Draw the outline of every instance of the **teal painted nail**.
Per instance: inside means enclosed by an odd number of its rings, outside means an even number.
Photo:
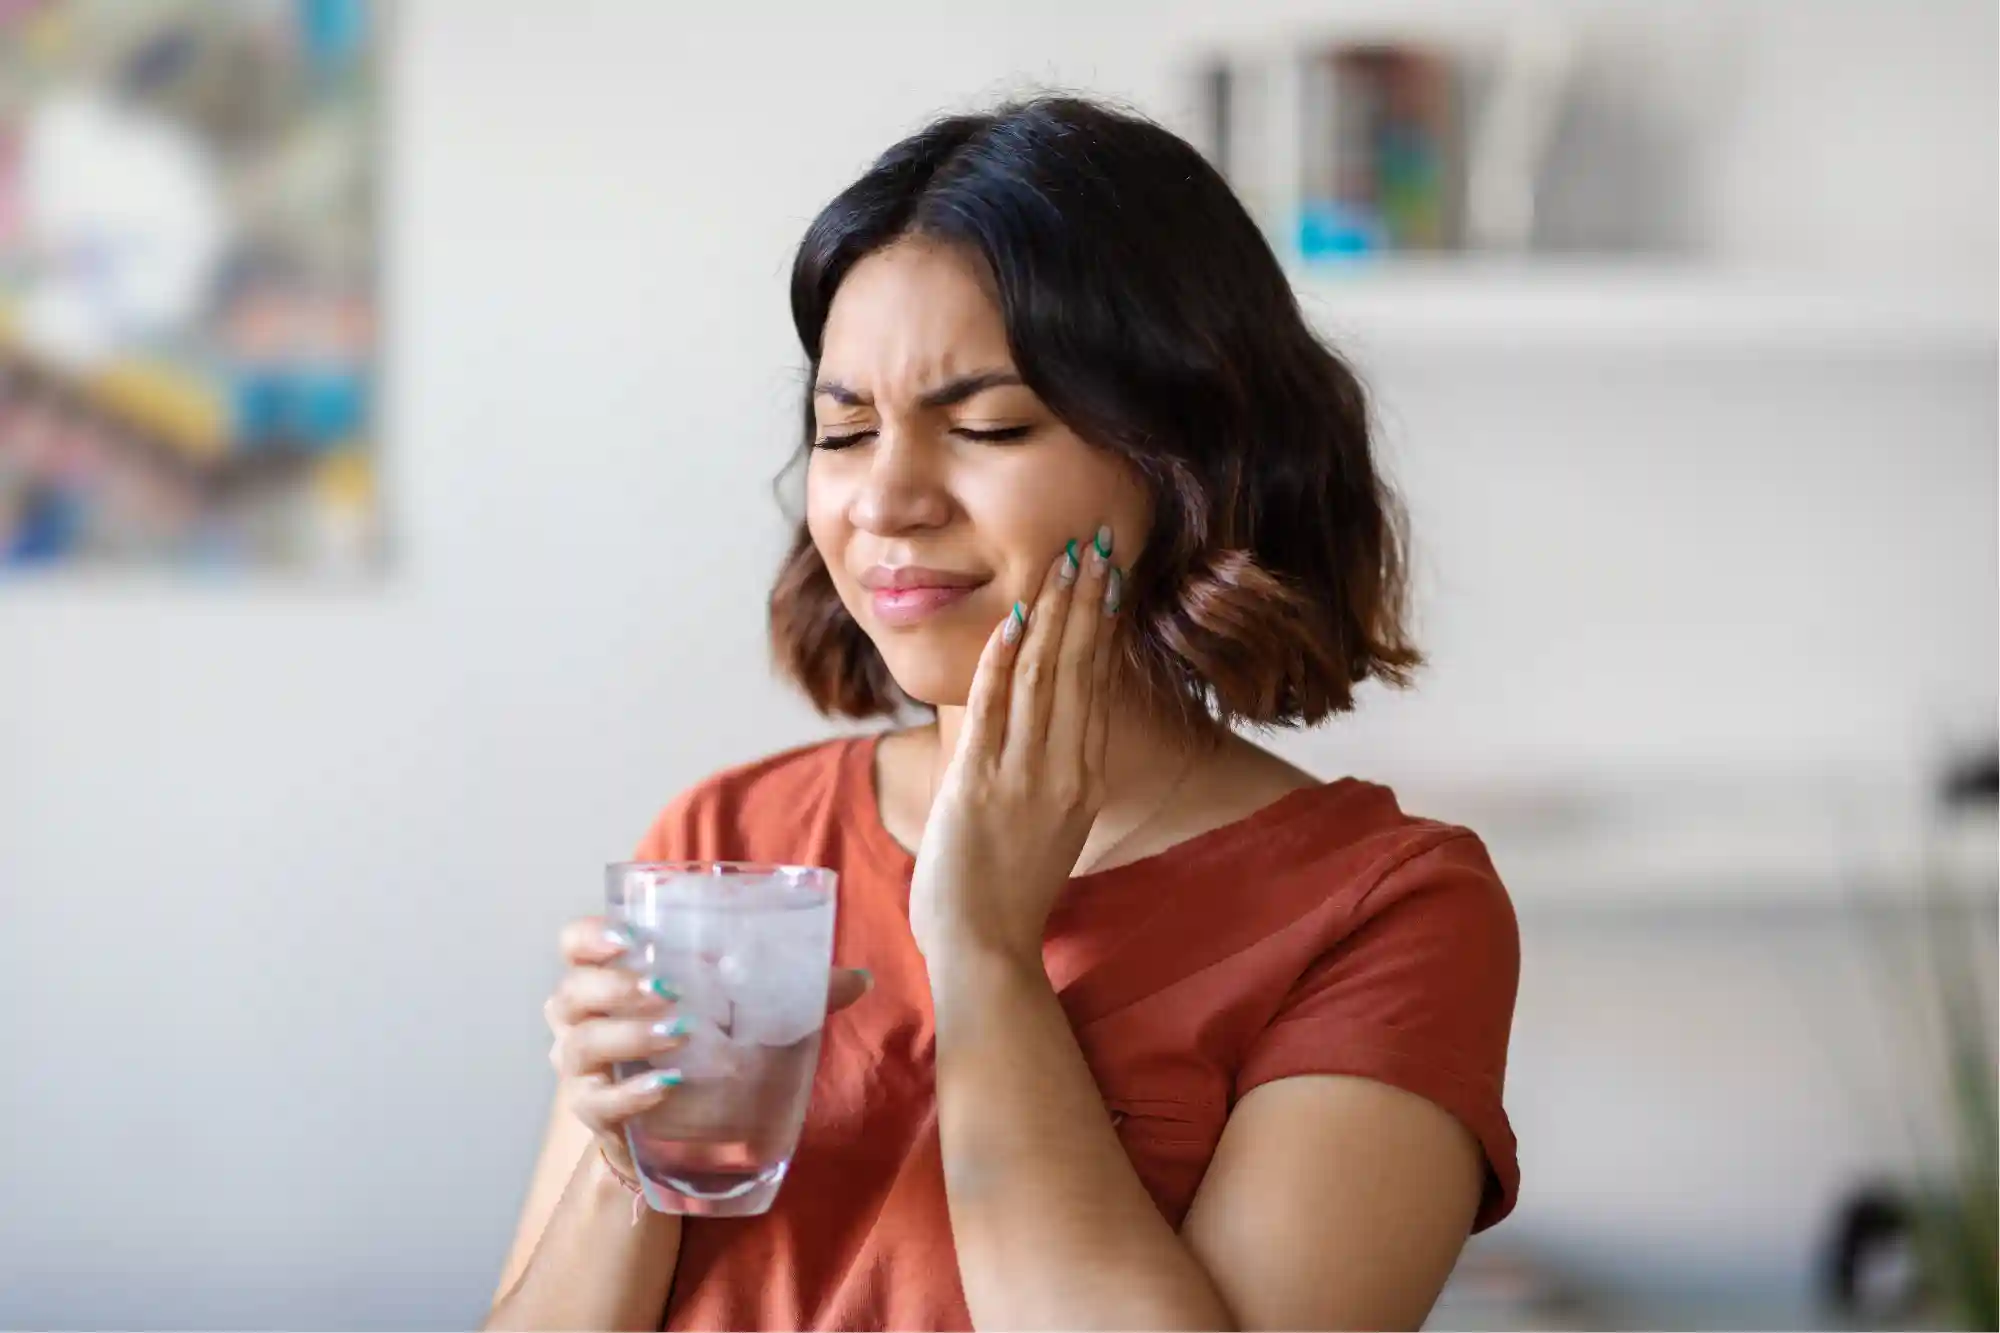
[[[653,1077],[654,1084],[660,1088],[670,1088],[679,1086],[684,1080],[684,1076],[679,1069],[669,1069],[656,1073]]]
[[[1060,583],[1066,587],[1074,582],[1081,569],[1076,540],[1071,539],[1066,544],[1063,562],[1058,575]]]
[[[1011,644],[1019,639],[1025,626],[1026,613],[1023,604],[1017,601],[1010,611],[1007,624],[1003,629],[1003,642]]]
[[[1097,531],[1094,541],[1094,545],[1099,555],[1108,559],[1112,552],[1112,532],[1108,525],[1102,525]]]
[[[676,1001],[681,998],[680,993],[676,988],[661,978],[650,978],[644,983],[645,989],[661,999],[669,1001]]]
[[[621,926],[614,925],[607,928],[604,933],[606,943],[613,947],[623,950],[631,948],[634,943],[634,939],[628,930]]]
[[[691,1033],[693,1024],[687,1019],[680,1016],[654,1024],[652,1030],[655,1036],[662,1039],[670,1039],[684,1037]]]
[[[1124,579],[1122,571],[1114,566],[1108,572],[1104,606],[1106,616],[1115,615],[1120,608],[1122,600],[1122,587]]]

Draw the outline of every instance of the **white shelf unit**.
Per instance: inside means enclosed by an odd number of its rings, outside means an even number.
[[[1600,793],[1535,813],[1514,796],[1490,807],[1475,800],[1420,803],[1412,807],[1464,822],[1480,834],[1517,903],[1525,910],[1780,908],[1832,910],[1933,910],[1994,912],[2000,901],[2000,830],[1990,809],[1945,817],[1912,801],[1866,799],[1826,804],[1745,787],[1732,791],[1711,790],[1690,801],[1669,791]]]
[[[1726,356],[1993,358],[2000,347],[2000,320],[1994,282],[1904,279],[1855,280],[1811,275],[1750,272],[1694,262],[1597,259],[1362,258],[1293,266],[1293,283],[1307,317],[1335,345],[1363,352],[1378,350],[1596,351]]]

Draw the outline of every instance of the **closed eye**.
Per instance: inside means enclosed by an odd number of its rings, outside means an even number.
[[[988,443],[1003,443],[1024,439],[1035,430],[1033,424],[985,429],[966,427],[955,428],[953,433],[967,440]],[[853,446],[876,434],[873,428],[841,433],[829,432],[815,439],[812,444],[815,449],[833,451]]]
[[[844,433],[829,433],[813,440],[813,448],[834,451],[851,446],[876,433],[872,428]]]
[[[1020,425],[1010,427],[987,429],[978,429],[967,427],[955,428],[954,433],[965,439],[983,442],[1004,442],[1023,439],[1035,429],[1032,425]]]

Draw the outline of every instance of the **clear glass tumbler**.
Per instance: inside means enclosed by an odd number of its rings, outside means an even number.
[[[649,1204],[659,1212],[716,1217],[750,1216],[768,1211],[789,1168],[807,1109],[820,1050],[832,954],[837,875],[824,868],[725,862],[615,863],[607,867],[607,918],[627,928],[635,941],[621,965],[641,975],[662,980],[677,993],[676,1011],[693,1026],[686,1044],[651,1061],[620,1064],[620,1079],[654,1069],[678,1069],[685,1081],[652,1110],[628,1124],[626,1138]]]

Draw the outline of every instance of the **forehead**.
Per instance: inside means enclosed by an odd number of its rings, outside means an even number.
[[[904,238],[854,264],[835,295],[822,336],[821,375],[873,393],[918,392],[955,375],[1012,367],[1003,321],[978,261],[961,250],[921,238]]]

